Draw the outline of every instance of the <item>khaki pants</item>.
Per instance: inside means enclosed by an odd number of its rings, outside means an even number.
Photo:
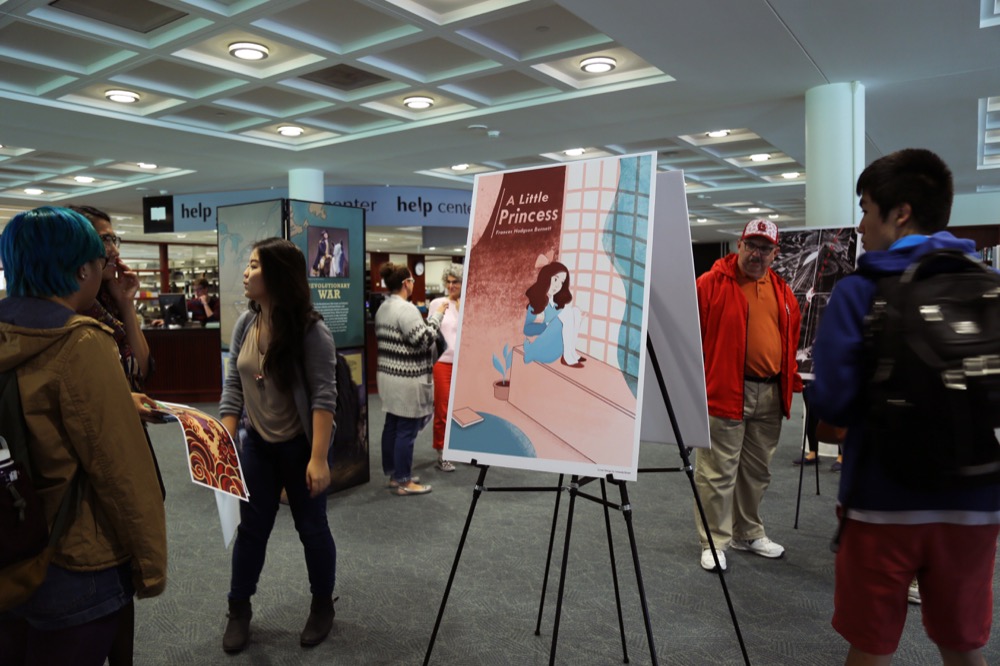
[[[732,539],[750,540],[766,536],[759,510],[763,495],[770,482],[769,464],[778,444],[782,420],[780,385],[745,381],[744,420],[709,417],[710,425],[711,449],[697,449],[694,474],[697,491],[701,499],[716,549],[726,550]],[[708,540],[695,505],[695,517],[702,548],[708,548]]]

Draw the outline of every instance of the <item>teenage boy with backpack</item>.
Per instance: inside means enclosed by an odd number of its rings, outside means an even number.
[[[863,216],[858,228],[866,252],[859,260],[858,272],[843,279],[835,289],[821,322],[814,348],[815,381],[807,388],[808,401],[823,421],[847,428],[838,502],[842,518],[835,568],[834,628],[851,644],[845,664],[890,664],[907,616],[907,589],[913,579],[919,579],[924,627],[947,664],[986,664],[980,650],[988,641],[992,618],[992,582],[1000,519],[1000,485],[959,483],[940,489],[909,483],[888,472],[884,458],[877,455],[878,438],[871,437],[872,410],[881,407],[873,397],[871,347],[865,343],[869,317],[881,277],[901,274],[916,260],[935,249],[955,249],[967,254],[975,251],[974,244],[946,232],[953,196],[952,175],[942,159],[926,149],[905,149],[876,160],[865,169],[856,184]],[[943,405],[925,418],[936,420],[949,418]]]

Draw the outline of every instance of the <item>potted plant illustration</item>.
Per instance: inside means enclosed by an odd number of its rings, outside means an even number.
[[[496,399],[507,400],[509,396],[510,386],[510,374],[513,358],[513,351],[509,345],[505,345],[502,352],[502,359],[495,354],[492,357],[494,367],[500,374],[502,378],[494,383],[494,395]]]

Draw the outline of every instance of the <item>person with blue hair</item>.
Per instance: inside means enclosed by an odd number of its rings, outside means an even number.
[[[107,262],[104,244],[88,219],[66,208],[42,207],[15,215],[0,236],[0,254],[8,284],[8,297],[0,301],[0,371],[15,371],[22,404],[36,488],[50,529],[64,498],[79,473],[83,479],[64,534],[56,543],[42,583],[25,599],[8,599],[0,616],[0,653],[7,663],[103,665],[119,627],[119,615],[135,596],[150,597],[162,593],[166,582],[166,533],[164,509],[156,472],[110,330],[95,320],[78,314],[93,305]]]

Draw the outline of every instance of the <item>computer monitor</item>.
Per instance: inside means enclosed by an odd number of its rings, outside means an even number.
[[[184,294],[162,294],[158,297],[161,314],[165,326],[184,326],[188,320],[188,315],[186,307],[186,299]]]

